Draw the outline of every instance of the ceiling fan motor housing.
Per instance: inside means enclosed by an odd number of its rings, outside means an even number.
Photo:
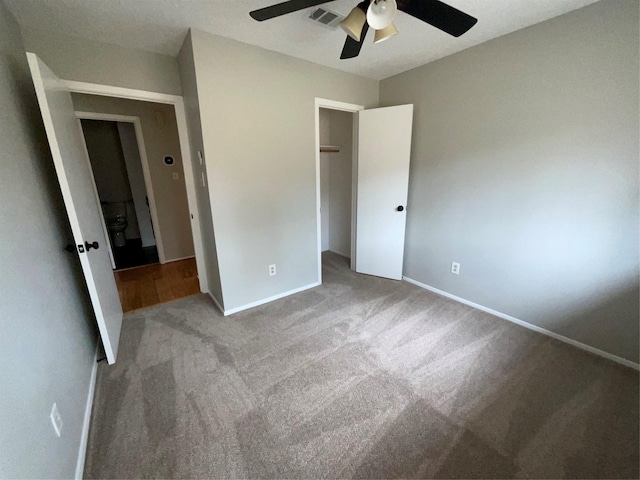
[[[367,10],[366,18],[371,28],[378,30],[382,30],[391,25],[398,9],[397,6],[396,0],[373,0],[370,4]]]

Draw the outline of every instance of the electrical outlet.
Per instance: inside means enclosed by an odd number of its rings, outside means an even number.
[[[176,172],[174,172],[173,175],[173,180],[179,180],[179,174]]]
[[[458,275],[459,275],[460,271],[460,263],[454,262],[452,262],[451,265],[451,273]]]
[[[274,264],[270,265],[269,266],[269,275],[271,276],[275,276],[276,274],[276,265]]]
[[[61,437],[61,431],[63,424],[62,419],[57,407],[57,403],[54,403],[50,414],[50,418],[55,432],[58,437]]]

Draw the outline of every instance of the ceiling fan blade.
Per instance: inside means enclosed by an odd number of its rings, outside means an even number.
[[[250,12],[250,16],[257,21],[263,21],[291,13],[321,4],[334,0],[290,0]]]
[[[398,8],[406,13],[435,27],[455,37],[459,37],[466,32],[477,23],[477,19],[438,0],[407,0],[398,2]]]
[[[340,58],[341,59],[348,59],[357,57],[359,54],[367,34],[369,27],[368,23],[365,22],[361,35],[361,39],[359,43],[353,39],[349,36],[347,36]]]

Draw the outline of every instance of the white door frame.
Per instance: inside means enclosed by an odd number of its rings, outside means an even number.
[[[208,280],[205,266],[200,221],[200,215],[196,199],[196,187],[193,172],[192,159],[188,134],[184,101],[182,96],[98,84],[66,80],[63,85],[74,93],[79,93],[166,104],[173,105],[175,112],[179,137],[185,183],[190,216],[195,255],[200,288],[201,292],[208,292]],[[157,236],[155,240],[159,243]]]
[[[316,166],[316,201],[317,223],[318,280],[322,284],[322,261],[321,202],[320,179],[320,131],[319,118],[320,108],[349,112],[354,114],[366,108],[364,106],[326,99],[315,97],[315,144]],[[352,131],[353,135],[352,148],[352,201],[351,224],[351,262],[350,269],[355,270],[355,256],[356,214],[357,185],[358,141],[358,122],[357,115],[353,115],[353,124]]]
[[[164,251],[161,235],[157,210],[146,150],[142,130],[140,118],[135,116],[130,116],[92,112],[84,112],[76,111],[76,116],[79,120],[83,119],[130,123],[134,125],[137,144],[142,167],[144,181],[154,233],[159,260],[161,264],[166,263],[166,257]]]

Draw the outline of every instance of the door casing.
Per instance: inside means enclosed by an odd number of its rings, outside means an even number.
[[[196,198],[196,186],[193,174],[192,158],[187,128],[186,113],[183,96],[174,95],[91,83],[65,80],[63,84],[73,93],[79,93],[127,99],[172,105],[175,111],[180,145],[189,210],[191,218],[190,220],[200,288],[202,292],[209,292],[207,273],[205,264],[200,222],[200,215]]]

